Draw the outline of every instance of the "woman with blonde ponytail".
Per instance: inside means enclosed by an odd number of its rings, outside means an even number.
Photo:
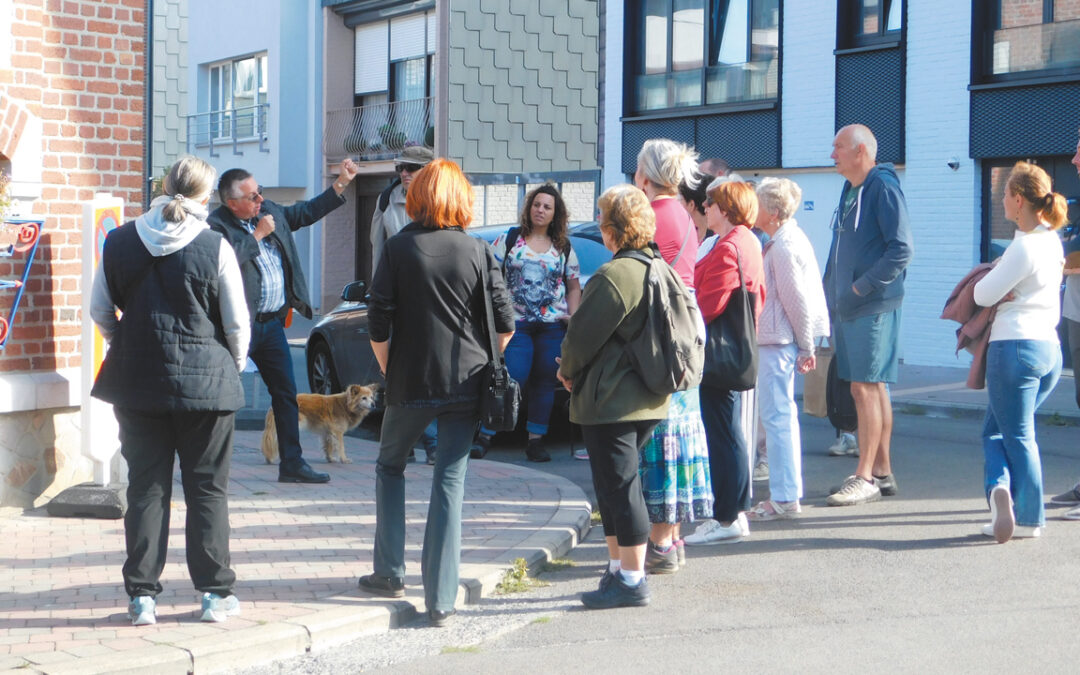
[[[214,184],[215,170],[203,160],[185,156],[172,167],[164,183],[165,194],[155,199],[148,212],[108,233],[93,284],[90,314],[110,346],[90,394],[111,404],[119,425],[120,450],[128,466],[127,511],[124,522],[127,558],[122,570],[131,623],[136,626],[156,623],[156,598],[163,589],[160,581],[168,546],[173,467],[178,454],[186,506],[186,554],[191,581],[201,595],[201,620],[219,623],[240,612],[240,603],[232,591],[236,576],[230,566],[227,492],[235,413],[245,402],[239,372],[246,362],[251,324],[238,263],[231,245],[207,226],[207,203]]]
[[[974,300],[983,307],[997,306],[987,349],[987,386],[989,401],[983,432],[985,491],[991,510],[991,522],[982,528],[982,533],[1004,543],[1014,537],[1038,537],[1045,522],[1041,465],[1035,434],[1034,413],[1058,382],[1063,361],[1056,328],[1060,318],[1059,292],[1064,264],[1063,246],[1056,232],[1066,221],[1066,199],[1052,191],[1050,178],[1042,168],[1019,161],[1009,175],[1003,203],[1006,218],[1018,226],[1014,239],[994,267],[974,287]]]

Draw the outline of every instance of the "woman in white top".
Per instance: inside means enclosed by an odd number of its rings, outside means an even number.
[[[798,411],[794,398],[794,379],[796,371],[803,374],[815,368],[815,338],[829,335],[829,319],[821,276],[812,245],[793,217],[801,201],[801,190],[795,182],[785,178],[763,178],[756,190],[760,210],[755,225],[769,236],[763,255],[765,286],[768,291],[757,329],[759,364],[756,389],[760,404],[759,409],[768,445],[770,498],[759,503],[747,516],[752,520],[771,520],[790,517],[801,511],[799,500],[803,492],[801,469],[801,444]]]
[[[1041,465],[1035,437],[1034,413],[1058,382],[1062,364],[1061,352],[1056,327],[1060,318],[1059,292],[1064,262],[1063,245],[1055,232],[1066,220],[1066,199],[1052,191],[1050,178],[1042,168],[1019,161],[1009,175],[1003,203],[1006,218],[1018,225],[1018,232],[994,268],[974,286],[974,301],[984,307],[998,304],[987,352],[987,386],[989,402],[983,433],[985,464],[985,488],[993,519],[981,532],[1003,543],[1014,537],[1038,537],[1045,522]]]

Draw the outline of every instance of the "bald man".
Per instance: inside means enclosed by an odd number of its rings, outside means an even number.
[[[887,384],[897,382],[901,306],[904,294],[904,280],[913,249],[905,199],[892,164],[876,164],[877,141],[868,127],[856,124],[843,127],[834,137],[832,157],[837,171],[846,179],[833,220],[833,238],[823,282],[835,336],[835,355],[839,379],[850,381],[858,418],[858,445],[861,450],[856,470],[826,502],[831,506],[858,505],[896,494],[898,488],[891,469],[890,448],[893,415]]]

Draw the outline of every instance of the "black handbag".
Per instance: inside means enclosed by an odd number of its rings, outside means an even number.
[[[489,362],[485,369],[480,396],[480,419],[484,427],[493,431],[511,431],[516,427],[521,397],[519,384],[509,375],[503,355],[498,346],[493,310],[488,280],[488,271],[486,258],[481,254],[480,264],[481,268],[482,293],[484,297],[487,328],[489,339]]]
[[[755,387],[758,367],[758,348],[756,336],[756,324],[751,293],[747,287],[741,268],[741,256],[736,246],[738,272],[740,280],[740,287],[732,291],[724,311],[708,325],[705,346],[705,358],[702,385],[730,391],[745,391]]]

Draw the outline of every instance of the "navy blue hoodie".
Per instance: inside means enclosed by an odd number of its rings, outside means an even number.
[[[892,164],[880,164],[871,169],[859,190],[858,197],[847,214],[843,215],[844,196],[851,184],[845,181],[837,211],[839,224],[834,223],[834,233],[823,281],[830,314],[833,321],[847,321],[861,317],[893,310],[901,305],[904,293],[903,283],[913,250],[906,202]]]

